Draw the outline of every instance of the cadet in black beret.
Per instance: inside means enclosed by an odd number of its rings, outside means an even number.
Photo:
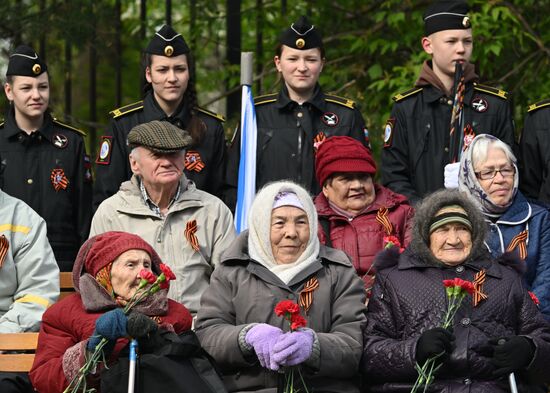
[[[144,75],[147,83],[143,100],[116,109],[110,112],[112,118],[106,134],[101,137],[96,160],[97,167],[94,194],[94,210],[105,199],[117,192],[121,183],[129,179],[132,174],[128,159],[129,150],[126,143],[129,132],[134,126],[154,120],[164,120],[171,123],[180,130],[187,130],[193,141],[186,154],[184,171],[187,178],[194,181],[197,188],[221,197],[226,161],[226,142],[223,124],[225,120],[222,116],[198,106],[192,53],[183,37],[170,26],[165,25],[154,34],[144,51]]]
[[[324,139],[336,135],[350,136],[369,147],[368,134],[363,117],[353,101],[347,98],[325,94],[318,82],[325,63],[325,53],[320,30],[303,15],[281,33],[275,50],[274,63],[283,82],[279,92],[256,97],[255,104],[258,133],[257,164],[256,186],[258,189],[269,182],[285,179],[290,179],[301,184],[312,193],[320,192],[320,186],[315,178],[314,159],[316,148]],[[227,177],[228,190],[225,196],[226,202],[231,209],[235,207],[240,155],[240,131],[237,132],[230,149]]]
[[[74,260],[80,247],[88,237],[92,213],[91,208],[92,177],[90,160],[86,152],[83,132],[71,126],[60,122],[50,113],[49,106],[50,90],[48,68],[46,64],[31,47],[24,45],[17,47],[10,56],[6,74],[5,93],[10,103],[10,107],[0,127],[0,188],[9,194],[24,201],[46,220],[49,241],[61,271],[71,271]]]
[[[423,50],[431,57],[425,61],[414,87],[394,96],[395,105],[384,128],[384,148],[381,154],[381,179],[383,185],[408,197],[410,201],[417,202],[426,195],[443,187],[454,188],[458,187],[458,169],[461,153],[478,133],[489,133],[514,146],[514,127],[508,93],[500,89],[479,84],[475,66],[470,63],[474,41],[468,3],[460,0],[440,0],[432,3],[423,15],[425,36],[421,40]],[[462,74],[455,78],[457,63]],[[451,115],[454,109],[456,115],[451,128]]]

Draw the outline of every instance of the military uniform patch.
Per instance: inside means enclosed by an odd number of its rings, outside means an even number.
[[[371,147],[369,133],[369,129],[368,131],[367,127],[364,127],[363,132],[365,140],[365,144],[369,147],[369,150]]]
[[[335,113],[331,112],[325,112],[321,117],[322,122],[328,126],[332,127],[336,126],[339,122],[339,118],[338,117]]]
[[[96,159],[96,164],[105,165],[109,165],[112,151],[112,137],[110,136],[102,136],[99,150],[98,155]]]
[[[57,133],[53,135],[52,139],[52,143],[58,148],[62,149],[68,146],[68,139],[65,135],[58,133]]]
[[[190,171],[201,172],[205,165],[199,153],[200,152],[190,150],[186,152],[185,159],[185,163],[184,165],[186,170]]]
[[[391,118],[387,120],[386,125],[384,131],[384,147],[391,147],[393,136],[393,130],[395,123],[395,118]]]
[[[84,166],[85,170],[84,175],[84,181],[89,183],[92,182],[91,162],[90,157],[88,154],[85,154],[84,157]]]
[[[69,183],[69,181],[65,175],[64,170],[60,168],[57,168],[52,170],[50,177],[50,179],[54,188],[56,192],[60,190],[61,189],[65,190],[67,187]]]
[[[478,96],[476,96],[472,101],[472,107],[476,112],[481,113],[485,112],[489,109],[488,103],[486,100]]]

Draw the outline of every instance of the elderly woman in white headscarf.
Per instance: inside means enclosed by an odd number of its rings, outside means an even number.
[[[524,278],[529,290],[535,294],[540,302],[540,308],[546,319],[550,321],[550,213],[547,208],[532,201],[528,201],[518,189],[519,178],[516,158],[508,145],[491,135],[482,134],[475,137],[463,155],[460,163],[459,182],[459,189],[469,195],[481,209],[488,227],[488,234],[485,243],[492,255],[496,257],[506,252],[513,252],[526,262]]]
[[[270,184],[258,192],[250,211],[249,230],[242,233],[222,257],[221,264],[213,273],[209,287],[203,295],[196,325],[197,334],[203,346],[214,358],[222,370],[228,391],[252,391],[275,392],[285,366],[299,366],[307,388],[316,392],[358,392],[357,375],[362,349],[362,329],[365,324],[365,294],[361,280],[356,275],[352,265],[343,252],[320,245],[317,235],[317,215],[311,198],[303,188],[293,183],[284,181]],[[296,302],[301,315],[306,318],[306,327],[290,329],[289,323],[275,313],[274,308],[283,300]],[[295,377],[295,385],[301,378]]]

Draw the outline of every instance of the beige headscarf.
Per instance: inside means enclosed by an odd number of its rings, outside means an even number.
[[[248,248],[250,257],[264,266],[278,276],[286,285],[299,273],[318,259],[320,244],[317,235],[318,218],[312,199],[306,190],[291,181],[279,181],[267,185],[258,192],[252,204],[249,214],[249,227]],[[296,194],[308,218],[310,233],[309,241],[305,249],[296,262],[288,264],[277,264],[272,251],[270,237],[272,207],[278,193],[287,191]]]

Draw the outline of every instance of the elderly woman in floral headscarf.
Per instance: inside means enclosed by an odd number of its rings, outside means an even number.
[[[485,224],[482,215],[469,198],[458,191],[443,190],[426,197],[416,208],[411,243],[402,254],[394,247],[379,254],[374,263],[378,271],[367,313],[368,323],[365,333],[363,364],[364,381],[371,392],[410,392],[418,375],[414,365],[424,366],[429,359],[439,355],[437,363],[442,365],[435,374],[435,380],[427,391],[446,393],[509,393],[508,374],[515,372],[520,392],[539,392],[539,382],[549,382],[548,363],[550,356],[550,328],[525,288],[517,269],[521,262],[511,254],[493,259],[484,246]],[[463,299],[447,330],[442,327],[450,302],[444,280],[456,279],[471,281],[470,288],[475,288],[474,294]]]
[[[494,257],[507,252],[513,252],[526,262],[524,278],[528,288],[535,293],[540,302],[540,307],[547,320],[550,320],[550,213],[548,209],[532,201],[528,201],[518,189],[519,178],[516,158],[508,145],[493,136],[482,134],[475,137],[461,158],[459,177],[459,189],[470,195],[483,214],[488,227],[488,235],[485,243]]]
[[[137,291],[140,280],[140,272],[144,271],[158,275],[162,274],[160,258],[151,246],[138,236],[123,232],[107,232],[91,238],[84,243],[79,252],[73,268],[73,282],[77,293],[70,295],[48,309],[43,317],[35,360],[29,376],[34,388],[42,393],[59,393],[65,389],[103,337],[109,340],[103,350],[109,363],[117,359],[120,352],[129,342],[128,337],[146,339],[157,332],[168,330],[177,333],[188,331],[191,327],[191,314],[184,306],[167,298],[167,289],[163,289],[145,298],[142,302],[135,305],[127,318],[122,309]],[[96,374],[92,374],[88,379],[88,388],[99,386],[99,369]]]
[[[317,235],[317,215],[311,198],[303,188],[293,183],[281,181],[269,184],[259,191],[250,210],[249,230],[241,233],[224,255],[221,262],[212,275],[210,286],[203,295],[196,325],[201,344],[216,360],[224,375],[224,382],[229,392],[248,391],[275,392],[282,372],[288,367],[299,365],[309,392],[358,392],[357,373],[362,350],[362,328],[365,323],[365,294],[361,280],[356,275],[352,265],[343,252],[320,245]],[[293,306],[294,312],[299,311],[306,320],[306,327],[290,332],[289,323],[275,313],[275,306],[286,299],[299,303]],[[296,375],[294,379],[296,389],[302,380]]]

